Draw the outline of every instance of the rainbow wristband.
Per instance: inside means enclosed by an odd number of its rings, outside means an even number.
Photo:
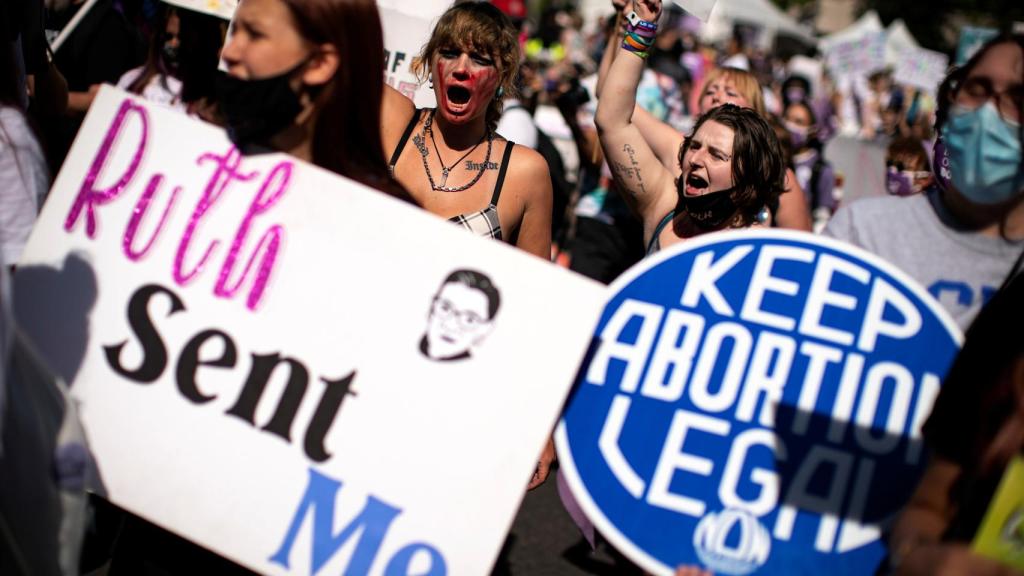
[[[637,42],[627,35],[624,39],[621,46],[625,50],[636,55],[645,60],[649,55],[648,50],[649,46],[644,45]]]
[[[628,32],[624,37],[624,42],[627,41],[634,45],[644,49],[650,48],[654,43],[654,38],[646,38],[639,36],[632,32]]]

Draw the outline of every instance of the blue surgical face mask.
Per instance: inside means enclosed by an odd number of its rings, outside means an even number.
[[[975,204],[991,205],[1000,204],[1013,198],[1024,189],[1024,172],[1021,168],[1022,153],[1018,125],[1002,118],[993,101],[973,110],[954,105],[942,131],[942,135],[949,164],[950,178],[959,193]]]

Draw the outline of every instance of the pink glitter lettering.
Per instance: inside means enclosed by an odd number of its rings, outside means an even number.
[[[141,250],[134,250],[134,241],[139,228],[152,200],[164,178],[162,174],[156,174],[151,179],[146,189],[136,204],[123,238],[123,251],[128,258],[133,261],[139,261],[152,247],[156,239],[160,234],[167,220],[169,214],[177,199],[178,195],[182,190],[180,186],[174,188],[155,230],[149,240]]]
[[[260,303],[276,261],[283,233],[283,227],[279,225],[271,226],[264,234],[250,256],[239,278],[232,284],[231,277],[254,219],[272,208],[286,192],[290,181],[293,165],[289,162],[281,162],[269,173],[241,223],[220,272],[219,278],[214,291],[216,295],[225,298],[232,298],[238,291],[248,276],[259,255],[263,254],[254,282],[247,299],[247,307],[254,311]]]
[[[86,215],[86,233],[89,238],[95,238],[97,224],[95,208],[112,201],[123,192],[134,176],[141,162],[148,138],[148,116],[144,107],[133,103],[126,99],[122,104],[105,136],[101,146],[88,171],[82,186],[65,221],[65,230],[69,232],[73,229],[84,208]],[[114,185],[105,190],[96,190],[95,185],[97,180],[108,160],[131,112],[134,112],[141,123],[141,137],[127,170]]]
[[[194,234],[206,212],[216,203],[220,196],[234,180],[247,181],[255,177],[257,172],[241,173],[239,169],[242,158],[240,153],[233,145],[223,156],[212,153],[203,154],[196,163],[202,164],[207,161],[215,161],[216,168],[193,213],[179,245],[175,260],[173,275],[177,284],[183,286],[203,271],[206,263],[219,242],[215,240],[211,242],[197,264],[189,272],[185,271],[186,266],[185,261]]]

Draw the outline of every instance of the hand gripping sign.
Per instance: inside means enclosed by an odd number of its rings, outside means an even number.
[[[71,387],[102,483],[91,487],[118,505],[261,574],[432,575],[489,573],[590,339],[590,327],[600,308],[604,287],[497,242],[485,241],[424,211],[283,154],[242,155],[220,129],[105,86],[99,93],[47,200],[13,280],[17,318],[46,361]]]
[[[880,533],[911,493],[926,459],[919,432],[962,339],[956,326],[926,292],[894,267],[858,249],[812,235],[771,231],[745,231],[710,235],[681,244],[632,269],[613,286],[575,392],[557,432],[559,459],[574,496],[601,533],[615,546],[652,574],[670,574],[677,565],[700,564],[719,574],[871,574],[883,556]]]

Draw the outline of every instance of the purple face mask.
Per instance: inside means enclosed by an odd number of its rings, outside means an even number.
[[[811,129],[789,122],[783,122],[790,136],[792,146],[795,151],[800,149],[806,145],[809,140]]]
[[[886,176],[886,184],[888,193],[892,195],[901,196],[906,196],[915,194],[921,192],[921,187],[917,186],[915,183],[918,178],[924,178],[928,176],[929,172],[922,172],[905,170],[899,171],[894,168],[888,168]]]
[[[886,184],[889,194],[900,196],[907,196],[914,193],[913,185],[913,181],[909,178],[907,174],[893,170],[888,170],[886,177]]]

